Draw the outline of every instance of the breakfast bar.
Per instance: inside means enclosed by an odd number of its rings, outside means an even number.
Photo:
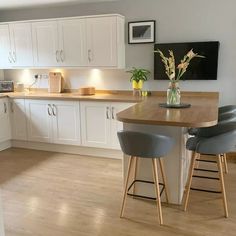
[[[159,104],[166,101],[166,96],[157,96],[149,97],[141,102],[117,114],[117,119],[123,123],[123,129],[128,130],[167,135],[173,137],[175,140],[175,145],[170,154],[165,159],[165,167],[169,191],[169,198],[170,203],[179,204],[181,203],[187,178],[190,159],[189,157],[190,153],[185,148],[185,144],[188,137],[187,129],[191,127],[207,127],[216,125],[218,120],[218,106],[219,94],[216,92],[205,93],[191,92],[186,92],[182,94],[182,102],[191,104],[190,108],[173,109],[160,107]],[[145,180],[152,181],[151,164],[146,160],[140,160],[138,168],[137,178]],[[155,196],[153,186],[147,185],[149,184],[138,183],[135,190],[137,194],[153,197]],[[127,163],[127,158],[123,158],[123,173],[126,173]]]

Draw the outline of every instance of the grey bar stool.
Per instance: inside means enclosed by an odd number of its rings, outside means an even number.
[[[118,136],[121,148],[124,153],[125,154],[130,156],[126,178],[122,204],[120,217],[123,217],[125,205],[129,189],[128,183],[130,178],[131,170],[134,166],[134,174],[133,183],[135,188],[136,175],[137,173],[137,164],[138,158],[152,159],[153,175],[154,182],[144,181],[140,181],[138,182],[154,183],[156,194],[157,210],[158,212],[160,225],[162,225],[163,221],[161,203],[159,184],[158,172],[157,167],[157,160],[158,158],[161,171],[163,182],[163,187],[165,190],[165,195],[168,202],[168,195],[166,179],[164,168],[162,160],[165,155],[170,151],[174,143],[172,138],[167,136],[155,134],[151,134],[131,131],[118,131]]]
[[[218,122],[228,119],[230,119],[230,117],[234,116],[234,112],[236,115],[236,105],[225,105],[227,106],[222,106],[218,108]],[[194,136],[197,135],[199,128],[189,128],[188,131],[189,134]]]
[[[219,129],[218,128],[218,125],[222,125],[233,122],[236,122],[236,114],[235,112],[229,113],[226,112],[219,116],[218,123],[216,126],[204,128],[196,128],[197,132],[196,130],[195,136],[204,136],[208,134],[209,136],[212,132],[214,135],[215,130]],[[228,169],[227,158],[226,153],[222,153],[221,156],[222,156],[222,160],[224,167],[225,174],[226,173],[228,173]],[[204,161],[205,163],[205,160],[202,160],[200,155],[199,158],[198,157],[197,162],[198,160],[197,167],[199,162]],[[233,106],[228,106],[231,107]],[[233,111],[235,110],[230,110]],[[222,108],[224,108],[223,106]]]
[[[222,193],[222,197],[223,201],[225,217],[228,217],[228,211],[225,188],[223,171],[222,168],[222,162],[221,153],[227,153],[235,149],[236,139],[236,122],[230,122],[232,123],[221,124],[211,127],[201,129],[200,136],[193,137],[188,139],[186,146],[187,149],[192,151],[192,155],[189,173],[188,179],[186,187],[186,195],[184,203],[184,210],[186,211],[188,203],[189,197],[190,189],[208,192],[218,193]],[[217,159],[217,164],[218,168],[219,178],[194,175],[194,169],[196,158],[202,154],[208,154],[215,155]],[[192,177],[213,179],[220,180],[221,186],[221,191],[213,191],[211,190],[191,188]],[[209,172],[215,172],[214,170]]]

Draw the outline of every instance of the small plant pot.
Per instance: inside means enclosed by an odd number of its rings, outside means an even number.
[[[139,80],[137,83],[134,79],[132,82],[133,89],[137,89],[141,90],[143,87],[143,80]]]

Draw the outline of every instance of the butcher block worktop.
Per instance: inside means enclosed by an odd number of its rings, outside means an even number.
[[[218,106],[219,94],[216,92],[182,92],[181,102],[191,104],[191,108],[177,109],[168,109],[159,107],[159,103],[162,103],[166,101],[165,92],[154,92],[152,96],[144,97],[132,96],[132,92],[109,92],[105,93],[99,92],[94,95],[82,96],[77,93],[61,93],[57,94],[53,93],[49,93],[45,92],[16,92],[0,94],[0,97],[4,97],[28,99],[69,100],[94,101],[115,102],[132,102],[137,104],[117,114],[117,119],[122,122],[127,123],[147,124],[156,125],[162,125],[186,127],[208,127],[217,124],[218,116]]]
[[[136,105],[118,113],[117,115],[117,119],[125,123],[131,123],[153,125],[180,126],[178,127],[207,127],[212,126],[217,124],[218,120],[218,96],[193,96],[191,95],[187,96],[182,96],[181,101],[183,103],[191,103],[191,108],[174,109],[160,108],[159,103],[166,102],[166,98],[160,96],[155,97],[151,97],[137,104]]]

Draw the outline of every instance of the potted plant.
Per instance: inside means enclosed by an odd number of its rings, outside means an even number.
[[[137,68],[133,67],[133,69],[126,72],[131,73],[131,77],[130,80],[132,83],[133,89],[140,90],[141,90],[143,86],[143,82],[148,80],[150,76],[150,71],[142,68]]]

